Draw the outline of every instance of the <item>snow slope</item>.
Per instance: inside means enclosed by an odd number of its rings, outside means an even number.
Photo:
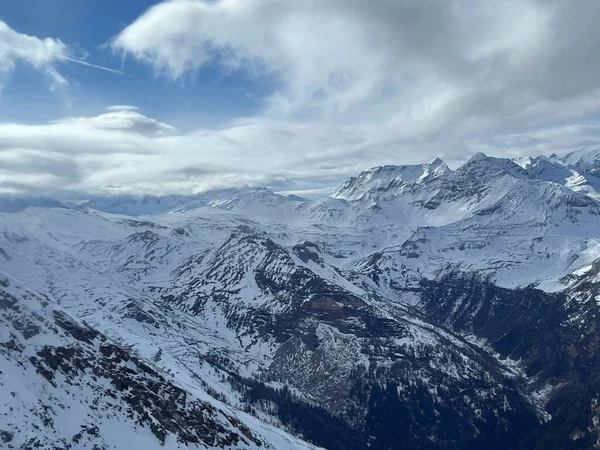
[[[236,412],[199,390],[190,390],[126,348],[118,345],[87,325],[73,319],[49,299],[19,285],[12,278],[0,276],[0,386],[4,395],[0,405],[0,440],[10,448],[103,448],[182,449],[186,448],[219,449],[229,448],[250,449],[279,449],[284,441],[287,448],[302,449],[315,448],[248,416],[236,417]]]

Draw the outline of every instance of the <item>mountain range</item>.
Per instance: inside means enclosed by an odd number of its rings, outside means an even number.
[[[439,157],[425,164],[374,167],[348,179],[328,197],[312,200],[277,194],[266,188],[224,189],[195,195],[95,197],[77,203],[42,197],[1,197],[0,204],[0,384],[5,395],[0,405],[0,443],[8,448],[105,449],[119,448],[432,449],[600,449],[600,149],[582,149],[564,156],[506,159],[477,154],[453,171]]]

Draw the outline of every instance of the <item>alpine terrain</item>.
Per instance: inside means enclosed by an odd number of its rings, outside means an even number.
[[[0,447],[19,449],[328,449],[332,450],[423,449],[600,449],[600,151],[583,149],[564,156],[511,159],[492,158],[480,153],[453,171],[440,158],[421,165],[375,167],[348,179],[328,197],[312,200],[277,194],[266,188],[224,189],[195,195],[94,197],[73,203],[49,198],[2,197],[0,210]]]

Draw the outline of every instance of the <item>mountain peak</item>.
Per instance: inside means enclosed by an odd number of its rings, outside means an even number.
[[[451,171],[443,160],[437,157],[427,163],[415,165],[390,165],[378,166],[362,172],[358,176],[350,178],[331,195],[331,197],[350,201],[359,200],[372,193],[379,191],[384,191],[393,188],[398,188],[407,185],[421,184],[443,176]]]
[[[506,158],[492,157],[480,152],[478,152],[471,157],[466,163],[457,170],[457,172],[469,172],[476,171],[486,178],[507,174],[520,178],[527,177],[527,171],[516,161]]]
[[[581,169],[585,171],[592,169],[592,172],[596,172],[600,171],[599,166],[600,168],[600,147],[595,147],[587,148],[585,147],[579,150],[571,152],[560,158],[560,161],[565,164],[571,166]]]
[[[423,176],[417,181],[422,182],[429,178],[436,178],[444,175],[447,173],[452,172],[444,161],[438,157],[437,157],[429,162],[422,165],[423,169]]]
[[[468,162],[475,161],[486,160],[490,158],[485,153],[481,152],[477,152],[470,158]]]
[[[443,160],[436,156],[436,157],[427,163],[426,164],[430,166],[436,166],[444,164],[445,166],[445,162]]]

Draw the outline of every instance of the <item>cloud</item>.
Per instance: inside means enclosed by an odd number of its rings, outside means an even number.
[[[27,65],[46,74],[50,80],[52,90],[62,89],[68,86],[69,82],[60,72],[57,67],[63,63],[73,63],[121,75],[121,71],[90,63],[86,61],[59,39],[53,38],[40,38],[17,32],[0,19],[0,91],[4,86],[4,84],[12,74],[19,63]]]
[[[113,105],[103,108],[107,111],[135,111],[139,109],[138,107],[130,105]]]
[[[40,125],[0,124],[0,162],[11,168],[1,171],[0,186],[23,190],[54,189],[62,192],[171,193],[247,184],[267,185],[280,190],[321,192],[372,165],[421,163],[437,155],[455,167],[480,149],[496,156],[520,156],[530,153],[570,151],[600,139],[597,123],[600,112],[600,79],[595,75],[600,68],[600,31],[593,22],[600,13],[600,3],[592,0],[571,1],[515,0],[498,1],[446,0],[211,0],[170,0],[151,7],[108,42],[113,51],[146,64],[157,75],[180,83],[208,68],[203,77],[217,68],[242,83],[246,77],[255,77],[266,87],[261,110],[253,117],[234,117],[220,128],[179,130],[165,122],[146,116],[134,106],[112,105],[96,117],[72,117]],[[38,67],[54,69],[61,59],[57,56]]]
[[[56,65],[67,60],[70,56],[70,51],[68,47],[58,39],[48,38],[43,39],[16,32],[0,19],[0,87],[2,87],[2,81],[11,75],[15,68],[17,63],[25,63],[36,69],[43,71],[51,80],[53,89],[59,88],[68,85],[68,81],[56,70]]]
[[[445,145],[442,152],[438,143],[416,142],[410,133],[385,123],[378,125],[349,125],[312,121],[277,120],[261,117],[235,120],[218,129],[200,129],[183,132],[157,120],[145,116],[131,108],[120,110],[111,107],[111,112],[92,117],[73,117],[41,125],[0,124],[0,192],[16,192],[28,195],[52,195],[60,197],[79,197],[94,194],[153,194],[192,193],[210,189],[248,185],[267,186],[275,190],[314,196],[330,192],[346,178],[376,164],[417,164],[439,155],[455,167],[480,149],[494,155],[517,156],[578,148],[600,137],[600,126],[562,126],[517,134],[478,138],[460,142],[460,146]]]
[[[600,79],[593,75],[600,66],[600,55],[596,50],[600,40],[600,33],[590,21],[600,13],[600,4],[592,0],[581,0],[575,9],[569,1],[509,0],[504,2],[459,0],[382,0],[374,3],[361,0],[220,0],[216,1],[178,0],[160,3],[149,9],[109,42],[113,49],[152,66],[157,74],[176,79],[210,65],[229,71],[240,70],[273,81],[273,92],[264,98],[265,116],[294,119],[317,118],[338,123],[394,123],[421,141],[439,139],[448,134],[458,137],[544,125],[551,121],[575,120],[599,109]]]
[[[247,185],[268,185],[277,189],[294,188],[302,189],[332,187],[349,174],[364,168],[366,153],[379,160],[385,155],[378,140],[374,140],[369,129],[361,130],[351,127],[332,127],[328,125],[256,118],[234,121],[219,129],[201,129],[183,133],[169,125],[145,116],[131,108],[120,110],[112,108],[110,112],[91,117],[73,117],[40,125],[0,124],[0,191],[15,191],[17,185],[23,194],[46,193],[60,195],[76,192],[97,193],[163,193],[194,192],[214,188]]]
[[[525,155],[532,156],[543,154],[548,155],[552,153],[563,154],[576,150],[587,148],[600,147],[600,124],[571,124],[511,134],[495,136],[483,139],[475,139],[469,142],[469,147],[484,152],[495,154],[501,153],[511,156],[517,157]]]
[[[152,66],[157,73],[176,79],[210,64],[217,64],[225,70],[244,69],[258,76],[273,77],[280,87],[265,102],[274,116],[320,114],[330,117],[340,115],[346,120],[364,117],[365,113],[383,117],[400,111],[409,118],[429,120],[472,97],[473,88],[499,86],[509,75],[528,70],[533,56],[546,46],[554,9],[541,7],[534,1],[485,2],[428,0],[382,0],[375,3],[358,0],[246,0],[223,0],[218,1],[182,0],[161,3],[149,9],[110,42],[113,48]]]
[[[121,131],[149,136],[160,136],[177,133],[177,129],[172,126],[147,117],[136,111],[137,107],[127,106],[116,106],[106,108],[109,112],[100,115],[95,117],[79,117],[69,118],[52,122],[52,124],[63,126],[72,126],[82,128],[92,128],[108,130]]]

